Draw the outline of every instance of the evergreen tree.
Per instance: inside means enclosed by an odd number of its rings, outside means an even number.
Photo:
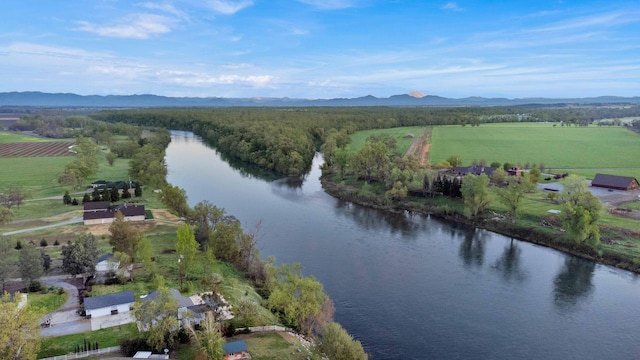
[[[140,182],[136,182],[135,184],[134,193],[135,197],[140,197],[142,194],[142,188]]]
[[[130,190],[129,182],[128,181],[124,182],[124,183],[122,191],[123,191],[122,195],[122,199],[127,199],[131,197]]]
[[[65,191],[65,193],[63,197],[63,203],[66,205],[70,205],[72,201],[70,195],[68,191]]]
[[[101,201],[101,196],[100,192],[98,188],[94,188],[91,197],[91,201],[93,202],[97,202]]]
[[[83,204],[87,203],[91,201],[90,195],[87,193],[85,193],[83,197],[82,202]]]
[[[114,185],[110,193],[110,201],[112,202],[116,202],[120,200],[120,196],[118,188]]]

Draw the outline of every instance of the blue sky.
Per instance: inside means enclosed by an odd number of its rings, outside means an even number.
[[[501,97],[581,97],[605,95],[640,96],[640,4],[636,1],[518,1],[290,0],[169,0],[165,1],[107,0],[21,0],[4,2],[0,27],[0,91],[71,92],[81,94],[154,94],[170,96],[331,98],[372,95],[382,97],[418,90],[424,93],[456,98],[470,96]]]

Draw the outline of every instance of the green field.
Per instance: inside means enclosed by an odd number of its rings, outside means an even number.
[[[455,154],[462,158],[463,164],[467,165],[474,161],[486,160],[489,164],[494,161],[525,164],[526,163],[536,164],[543,163],[547,169],[574,169],[594,174],[601,169],[620,169],[629,175],[640,176],[640,136],[626,129],[618,127],[562,127],[549,124],[521,123],[508,123],[504,124],[484,124],[478,127],[444,126],[433,128],[429,158],[431,164],[435,164]],[[622,174],[616,170],[615,174]]]
[[[348,146],[347,149],[352,152],[357,151],[363,147],[366,141],[370,136],[374,135],[378,136],[383,135],[388,135],[396,139],[397,143],[396,152],[404,155],[409,148],[415,138],[423,134],[425,127],[399,127],[397,128],[381,129],[360,131],[351,135],[351,142]],[[412,138],[405,137],[409,134],[412,134],[416,137]]]
[[[60,141],[60,139],[53,140],[51,139],[43,138],[35,136],[31,136],[20,134],[8,132],[0,132],[0,143],[6,143],[29,142],[41,142],[56,141]]]

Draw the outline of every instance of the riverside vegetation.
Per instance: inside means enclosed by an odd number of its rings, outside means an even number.
[[[186,225],[176,221],[134,224],[117,219],[106,231],[79,225],[72,225],[0,238],[7,250],[0,273],[4,281],[16,275],[12,270],[21,260],[20,251],[13,249],[16,243],[26,244],[24,248],[35,249],[34,239],[42,239],[38,260],[32,264],[34,269],[42,267],[40,253],[49,256],[52,268],[61,268],[76,274],[78,269],[87,267],[89,272],[97,254],[114,250],[124,266],[132,270],[126,276],[115,274],[109,285],[90,284],[86,297],[131,289],[137,297],[155,289],[178,288],[188,295],[208,291],[223,294],[233,307],[236,317],[215,327],[213,334],[233,334],[235,328],[256,325],[281,324],[307,335],[316,337],[317,347],[305,348],[295,339],[283,335],[280,340],[266,336],[246,339],[250,349],[259,359],[262,351],[270,358],[321,358],[321,352],[342,358],[363,359],[366,355],[359,342],[355,341],[337,324],[332,322],[333,304],[324,292],[322,285],[311,276],[305,276],[299,264],[275,266],[275,259],[262,260],[257,247],[259,232],[245,233],[238,220],[213,204],[202,202],[191,208],[187,205],[185,192],[166,183],[166,168],[163,161],[164,149],[169,140],[166,130],[143,131],[137,127],[120,124],[107,124],[87,119],[82,128],[74,130],[79,154],[66,160],[55,170],[47,168],[49,179],[56,177],[60,187],[75,196],[74,189],[95,179],[131,178],[146,184],[146,190],[140,196],[129,200],[147,205],[152,210],[167,207],[176,214],[186,218]],[[147,343],[158,352],[165,348],[176,349],[182,358],[191,358],[200,352],[199,347],[189,342],[190,337],[159,321],[150,331],[141,333],[127,325],[126,331],[105,329],[97,338],[91,334],[69,335],[59,339],[44,339],[38,357],[66,354],[85,338],[100,339],[102,347],[115,345],[122,339],[137,339],[122,345]],[[15,220],[28,220],[23,223],[9,223],[10,229],[26,228],[49,220],[28,221],[44,203],[58,219],[72,212],[76,216],[82,214],[66,201],[55,199],[56,205],[48,205],[49,200],[33,201],[18,207],[4,206]],[[24,198],[51,195],[50,183],[31,182],[28,193],[18,182],[20,167],[15,167],[15,179],[5,178],[1,186],[19,190]],[[160,196],[152,192],[153,187],[164,189]],[[202,350],[207,354],[219,354],[220,347],[212,353]],[[79,259],[71,259],[71,253],[78,255]],[[194,339],[199,338],[200,331],[196,331]],[[183,256],[178,264],[178,252]],[[24,158],[25,164],[34,159]]]
[[[611,158],[625,167],[638,159],[621,156],[616,150],[601,142],[612,136],[624,139],[624,144],[637,148],[637,136],[628,130],[640,132],[640,121],[615,121],[620,118],[639,116],[640,109],[637,105],[621,106],[560,106],[545,108],[538,106],[467,108],[397,108],[375,107],[349,108],[278,108],[166,109],[107,111],[94,114],[95,118],[107,121],[160,126],[193,131],[225,154],[284,175],[299,175],[307,172],[314,150],[323,151],[325,162],[322,181],[326,191],[335,196],[369,206],[396,211],[404,210],[440,216],[481,227],[520,239],[544,245],[633,271],[640,271],[640,249],[636,221],[611,216],[591,206],[593,202],[587,197],[566,210],[576,214],[573,219],[546,213],[563,205],[563,199],[535,191],[531,185],[506,185],[496,179],[486,191],[473,191],[490,182],[485,179],[469,178],[468,182],[479,181],[475,186],[468,185],[466,195],[455,189],[466,187],[447,177],[437,175],[436,169],[462,164],[462,157],[453,150],[470,151],[475,155],[466,162],[481,163],[485,159],[477,159],[478,150],[500,166],[535,163],[533,174],[538,174],[546,161],[545,154],[561,155],[559,166],[570,166],[573,158],[579,161],[577,173],[592,175],[593,171],[585,168],[603,166]],[[399,128],[403,126],[434,127],[434,142],[439,141],[441,128],[435,125],[457,125],[475,139],[479,133],[470,133],[469,129],[495,134],[485,147],[472,147],[478,142],[448,141],[450,155],[435,147],[431,166],[424,167],[417,158],[396,152],[397,139],[380,136],[372,141],[361,141],[361,148],[347,148],[352,136],[363,130]],[[542,123],[557,136],[570,134],[573,143],[588,149],[589,139],[596,139],[602,154],[592,157],[572,152],[566,154],[557,149],[564,143],[552,137],[544,140],[544,150],[533,154],[522,145],[528,141],[519,128],[524,123]],[[495,129],[488,123],[520,123]],[[626,169],[622,175],[635,174],[634,170]],[[534,127],[535,134],[548,134],[547,130],[542,132]],[[499,135],[510,128],[511,136]],[[599,162],[590,167],[589,158]],[[526,177],[536,183],[540,177]],[[502,140],[511,146],[501,146]]]

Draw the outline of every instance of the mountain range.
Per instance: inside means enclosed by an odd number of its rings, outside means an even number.
[[[403,107],[448,106],[493,106],[528,105],[581,104],[579,105],[625,103],[640,104],[640,97],[605,96],[581,98],[545,98],[541,97],[529,98],[491,98],[479,97],[449,98],[432,95],[425,95],[416,90],[408,94],[394,95],[387,98],[380,98],[369,95],[363,97],[323,99],[279,98],[263,98],[259,97],[249,98],[197,97],[169,97],[149,94],[137,95],[80,95],[69,93],[17,92],[0,92],[0,106],[67,107],[168,107],[215,107],[250,106],[256,107],[327,106],[380,106]]]

